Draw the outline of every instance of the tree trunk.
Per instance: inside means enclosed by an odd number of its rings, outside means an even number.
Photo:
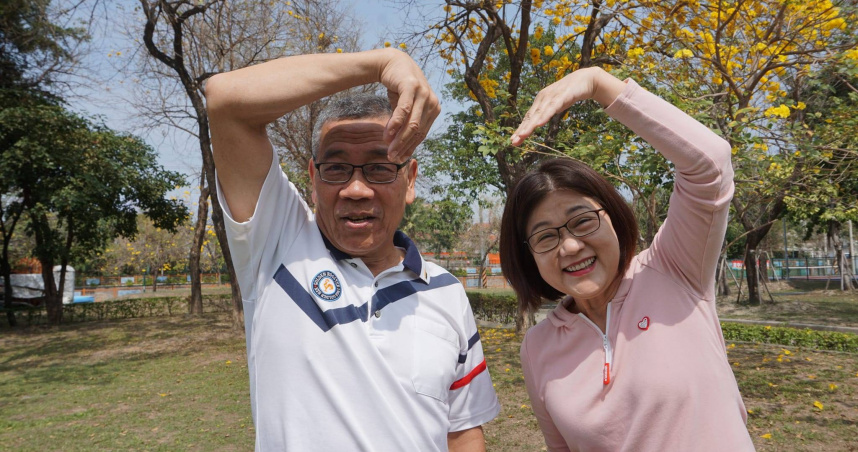
[[[721,255],[717,269],[716,277],[716,281],[717,295],[722,296],[730,296],[730,291],[728,281],[728,277],[727,272],[730,271],[727,267],[726,259],[727,259],[726,253]]]
[[[141,1],[147,20],[144,30],[144,44],[149,54],[175,71],[192,105],[196,118],[200,148],[203,165],[203,174],[209,187],[216,187],[216,181],[207,113],[203,99],[203,87],[204,77],[194,78],[186,64],[185,57],[181,50],[184,39],[185,25],[193,15],[205,12],[206,6],[198,6],[179,14],[177,7],[164,2],[152,3]],[[220,245],[230,278],[233,307],[233,326],[238,329],[243,329],[244,321],[242,299],[227,240],[221,206],[215,193],[210,193],[213,226]],[[167,25],[172,31],[172,36],[161,36],[157,44],[154,36],[157,23],[163,17]],[[158,48],[158,44],[162,44],[171,51],[171,56]]]
[[[756,261],[755,251],[756,241],[752,241],[752,233],[747,237],[744,260],[744,264],[746,273],[746,281],[748,285],[748,304],[756,306],[760,305],[759,282],[758,269]]]
[[[6,309],[6,314],[10,327],[14,327],[17,326],[17,321],[14,312],[12,311],[13,293],[13,288],[11,282],[11,266],[8,261],[8,253],[4,246],[4,255],[2,259],[0,259],[0,271],[2,275],[4,283],[4,309]]]
[[[47,320],[50,325],[60,325],[63,315],[63,308],[61,295],[57,288],[53,274],[53,259],[39,259],[42,267],[41,272],[43,280],[45,299],[45,303],[47,314]]]
[[[842,291],[851,290],[851,281],[844,267],[843,243],[840,236],[841,228],[841,223],[836,220],[828,220],[827,239],[829,246],[835,250],[835,263],[839,276],[841,288]]]
[[[208,202],[209,190],[205,183],[205,176],[201,176],[200,185],[200,197],[199,195],[197,218],[189,259],[189,268],[191,275],[191,295],[189,301],[189,314],[194,315],[201,315],[203,310],[201,287],[201,280],[200,261],[201,251],[205,237],[205,226],[207,222],[208,210]]]
[[[21,213],[20,207],[14,209],[9,206],[3,206],[6,214],[0,213],[0,232],[2,232],[2,255],[0,255],[0,273],[2,273],[4,284],[4,306],[10,327],[18,326],[15,314],[12,308],[14,293],[11,281],[11,265],[9,261],[9,245],[14,231]],[[4,221],[4,216],[8,216],[9,221]]]
[[[532,327],[535,323],[535,312],[527,312],[519,310],[516,318],[515,325],[515,331],[517,335],[524,335],[530,327]]]

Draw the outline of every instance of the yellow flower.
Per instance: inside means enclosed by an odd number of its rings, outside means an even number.
[[[838,386],[835,384],[834,383],[830,383],[829,385],[829,389],[832,391],[836,390]]]
[[[231,360],[227,360],[225,364],[228,365],[232,364],[232,361]]]
[[[554,55],[554,51],[552,47],[550,46],[546,46],[543,48],[543,52],[546,56],[550,56],[549,57]]]
[[[813,406],[820,410],[823,410],[824,407],[822,403],[818,401],[815,401],[813,404]]]
[[[798,110],[803,110],[806,108],[806,104],[803,102],[799,101],[795,107],[794,108]]]
[[[385,42],[384,45],[385,48],[387,48],[391,47],[391,43],[389,42]]]
[[[404,50],[408,48],[407,47],[406,43],[401,43],[400,42],[399,47]]]
[[[626,55],[630,58],[634,58],[638,57],[643,56],[645,52],[643,48],[638,47],[634,47],[636,48],[629,49]]]
[[[754,411],[751,409],[749,409],[747,410],[748,414],[754,414]]]
[[[771,433],[767,433],[763,435],[761,435],[761,438],[767,439],[771,439],[772,438],[772,434]]]
[[[777,107],[770,107],[763,113],[768,116],[777,116],[782,118],[786,118],[790,115],[790,111],[788,106],[782,104]]]
[[[791,352],[790,351],[786,349],[782,349],[784,354],[787,355],[791,355]]]
[[[674,58],[689,58],[693,56],[693,54],[691,50],[687,49],[681,49],[675,53]]]

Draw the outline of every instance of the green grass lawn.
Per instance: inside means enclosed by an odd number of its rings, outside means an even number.
[[[243,334],[230,329],[227,314],[208,314],[199,319],[177,316],[75,324],[54,328],[38,327],[0,332],[0,444],[4,450],[24,451],[159,450],[167,451],[190,450],[208,451],[253,450],[253,430],[249,405],[248,382]],[[749,430],[758,450],[786,450],[833,451],[856,450],[855,439],[858,428],[858,355],[749,344],[728,344],[728,352],[749,412]],[[518,357],[520,338],[505,329],[483,329],[482,340],[490,370],[503,407],[500,416],[485,427],[489,451],[542,451],[544,446],[524,388]]]

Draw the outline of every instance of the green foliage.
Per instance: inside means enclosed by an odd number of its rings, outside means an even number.
[[[64,62],[73,59],[69,49],[74,43],[88,38],[85,30],[81,28],[66,27],[52,23],[49,14],[51,0],[4,0],[0,6],[0,72],[0,91],[11,87],[32,90],[40,90],[42,86],[51,83],[51,69],[61,67]]]
[[[509,291],[467,290],[465,290],[475,317],[482,320],[504,324],[510,324],[514,323],[518,312],[518,303],[517,298],[513,292]]]
[[[161,227],[173,229],[187,216],[186,206],[176,201],[165,199],[165,194],[176,186],[186,183],[181,173],[167,171],[158,165],[156,152],[139,138],[115,132],[67,111],[59,106],[43,103],[0,110],[0,176],[3,193],[28,210],[30,220],[29,229],[37,238],[36,255],[57,258],[88,255],[102,249],[107,241],[117,236],[133,236],[137,230],[137,214],[142,210]]]
[[[472,213],[468,205],[449,199],[443,199],[439,201],[428,202],[421,198],[417,198],[413,203],[407,206],[402,222],[402,230],[420,245],[422,251],[430,251],[436,254],[456,249],[461,235],[467,228]]]
[[[740,324],[738,323],[722,322],[721,327],[726,341],[740,341],[758,343],[776,344],[788,346],[812,348],[816,349],[858,353],[858,335],[853,334],[805,329]]]

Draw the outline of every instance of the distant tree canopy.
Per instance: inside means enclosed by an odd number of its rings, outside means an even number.
[[[161,227],[173,230],[187,215],[186,207],[179,202],[166,199],[167,192],[185,183],[183,175],[165,170],[157,163],[155,150],[136,137],[115,132],[53,104],[39,103],[0,110],[0,181],[7,211],[26,212],[26,231],[33,236],[35,243],[33,254],[41,261],[49,316],[52,322],[59,322],[62,314],[60,294],[56,293],[52,270],[54,265],[67,265],[73,258],[86,258],[103,249],[116,236],[134,236],[137,232],[137,215],[142,211]]]
[[[420,246],[422,252],[431,252],[437,255],[441,253],[455,250],[459,244],[462,234],[467,230],[472,212],[468,205],[464,205],[450,199],[444,199],[430,202],[422,198],[416,198],[414,202],[407,206],[402,222],[401,229]]]

